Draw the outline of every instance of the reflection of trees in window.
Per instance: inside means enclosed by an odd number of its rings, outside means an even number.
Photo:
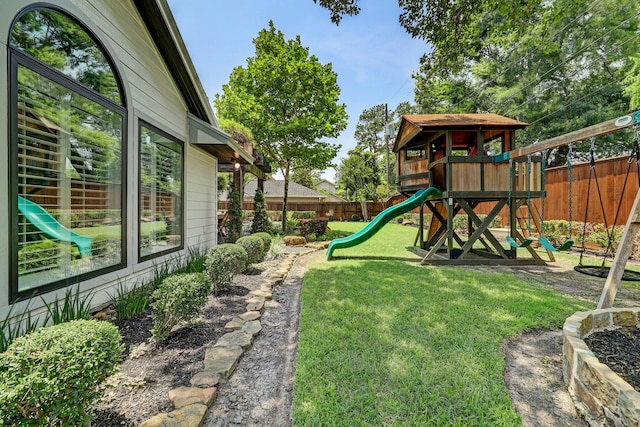
[[[121,103],[120,91],[117,84],[117,80],[107,59],[102,50],[86,31],[70,18],[60,13],[51,10],[39,9],[27,12],[18,19],[12,29],[11,45],[15,48],[24,52],[116,102]]]
[[[123,220],[123,143],[125,110],[120,104],[119,86],[104,53],[82,27],[62,13],[50,10],[31,10],[19,17],[12,30],[10,55],[16,66],[11,68],[11,78],[16,89],[12,97],[16,133],[11,144],[13,162],[16,166],[13,184],[14,194],[38,205],[54,218],[46,224],[18,215],[18,230],[11,235],[17,256],[15,265],[12,298],[33,293],[33,289],[46,285],[64,286],[72,278],[123,264],[123,235],[121,227]],[[74,234],[90,240],[92,250],[81,252]],[[47,226],[59,231],[53,234]]]
[[[140,207],[141,211],[140,224],[140,256],[144,257],[177,249],[182,247],[182,196],[183,160],[182,145],[164,133],[147,125],[140,125]]]

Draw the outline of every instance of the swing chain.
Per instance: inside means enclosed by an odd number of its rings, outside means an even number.
[[[631,163],[635,156],[636,165],[640,163],[640,148],[639,144],[640,140],[640,127],[637,123],[634,127],[634,135],[632,141],[632,151],[628,161]]]

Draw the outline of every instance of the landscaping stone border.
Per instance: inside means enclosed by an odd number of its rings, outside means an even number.
[[[638,317],[640,308],[610,308],[576,313],[565,321],[563,329],[563,376],[575,405],[590,426],[601,426],[606,425],[625,426],[640,425],[640,394],[606,365],[600,362],[586,344],[583,339],[593,332],[600,330],[613,329],[623,326],[632,326],[639,327]]]
[[[320,248],[316,247],[303,251],[285,253],[285,257],[277,269],[266,276],[260,288],[249,292],[246,301],[246,312],[227,323],[225,327],[229,332],[220,337],[214,346],[205,352],[204,365],[204,371],[198,373],[190,381],[192,387],[181,387],[169,391],[169,397],[175,409],[168,413],[161,413],[141,423],[139,427],[200,427],[203,422],[209,408],[214,402],[217,394],[217,386],[226,382],[233,372],[243,354],[252,344],[254,338],[263,330],[260,321],[264,307],[265,301],[271,299],[273,288],[283,282],[297,257],[311,253]]]

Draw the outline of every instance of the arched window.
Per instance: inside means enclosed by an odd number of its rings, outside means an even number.
[[[120,79],[108,55],[95,36],[76,20],[61,10],[39,7],[24,9],[14,20],[9,41],[11,133],[10,153],[11,157],[12,242],[11,261],[12,265],[11,296],[13,300],[66,285],[119,268],[125,264],[124,215],[125,211],[125,158],[126,112]]]

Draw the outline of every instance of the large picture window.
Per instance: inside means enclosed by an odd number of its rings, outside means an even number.
[[[139,129],[140,141],[140,182],[139,187],[140,221],[139,226],[140,258],[143,259],[183,248],[183,205],[182,201],[183,187],[183,145],[175,139],[163,132],[145,123],[140,123]]]
[[[61,286],[116,268],[124,264],[124,197],[122,185],[125,171],[124,152],[125,112],[116,75],[102,50],[91,35],[73,19],[59,11],[47,9],[33,9],[22,12],[12,27],[10,58],[12,129],[10,152],[13,165],[11,186],[13,263],[12,299]]]

